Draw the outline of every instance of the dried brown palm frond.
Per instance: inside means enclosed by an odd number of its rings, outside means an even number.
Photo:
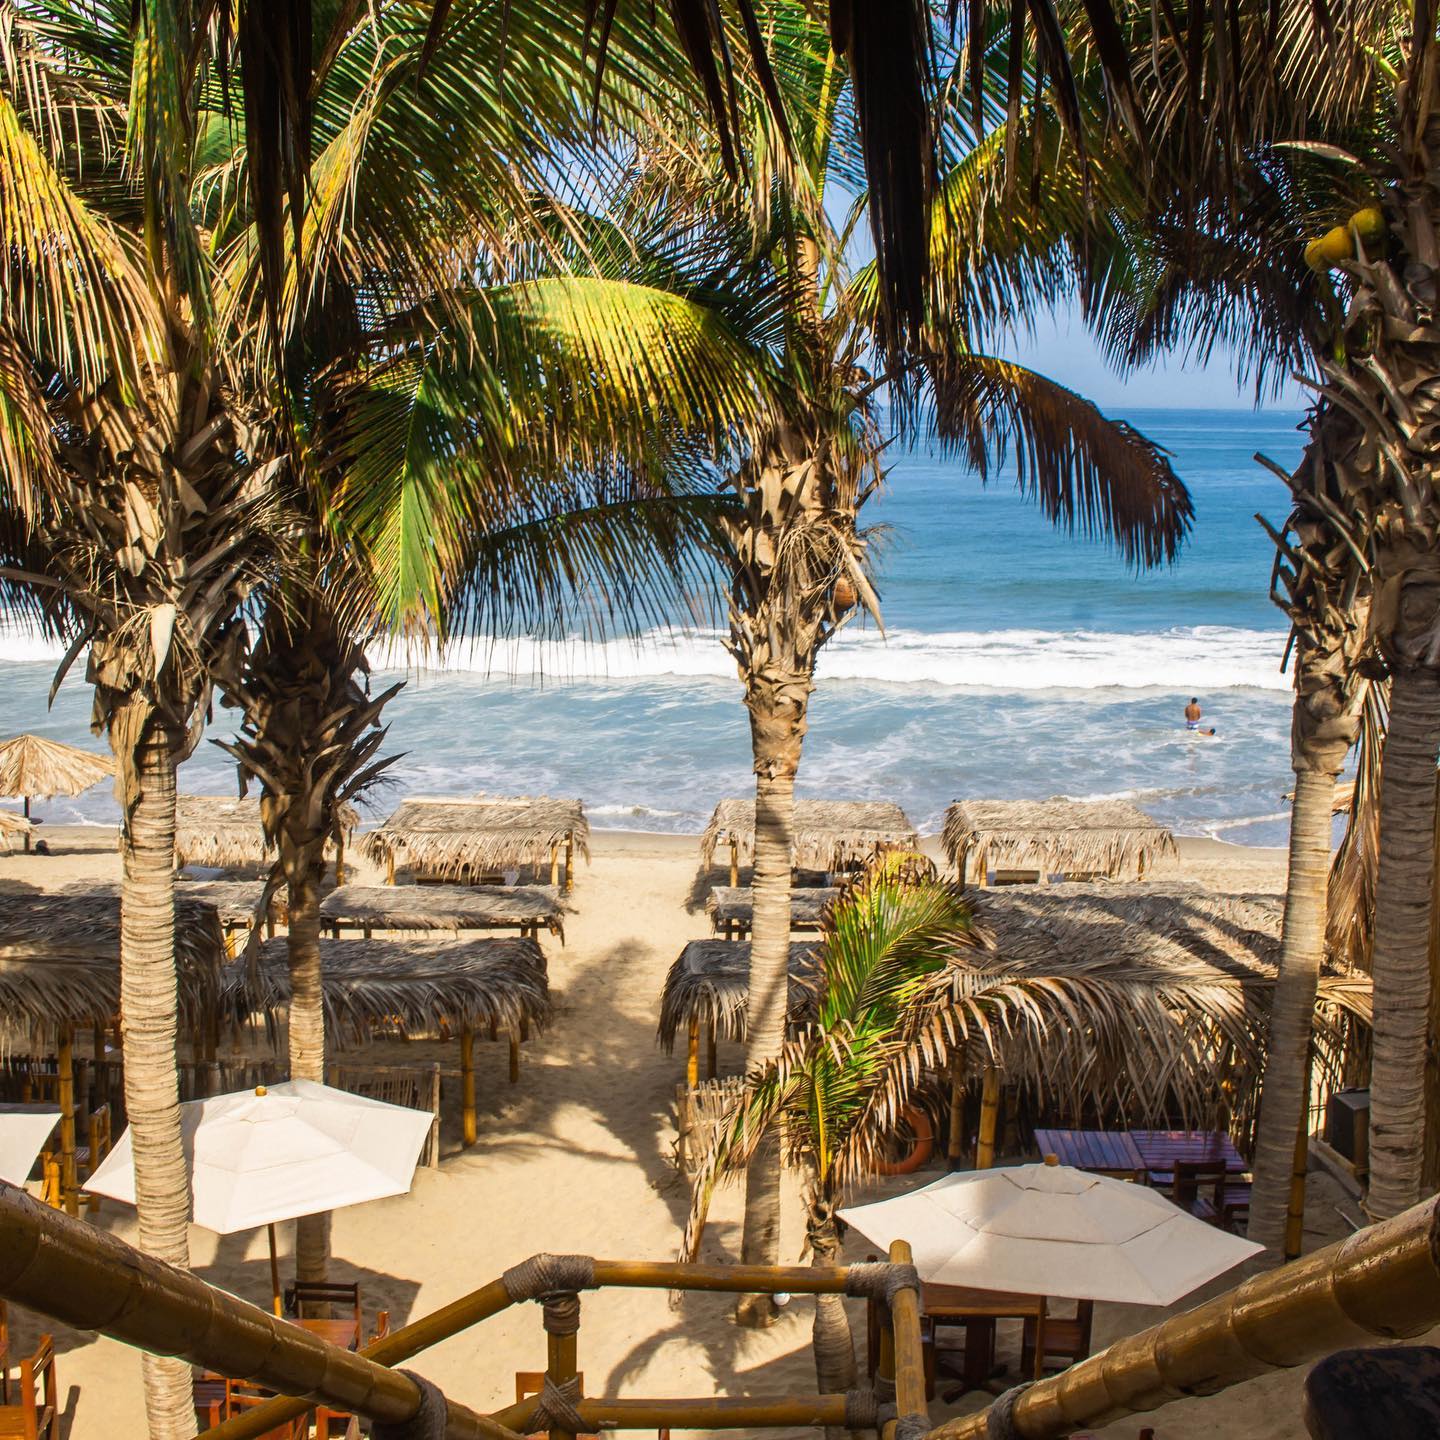
[[[1048,873],[1099,873],[1113,878],[1130,877],[1152,868],[1161,857],[1177,855],[1173,834],[1132,805],[1118,801],[1084,802],[1057,797],[1044,801],[971,800],[955,802],[946,810],[941,842],[953,866],[960,867],[969,856],[985,869],[1040,869]]]
[[[452,931],[542,925],[563,939],[563,905],[558,887],[542,886],[346,885],[331,891],[319,905],[321,922],[342,921],[350,926],[361,925],[392,931],[427,930]]]
[[[115,774],[113,760],[109,757],[35,735],[25,734],[0,743],[0,797],[48,797],[79,794]]]
[[[456,1034],[465,1026],[484,1033],[494,1028],[518,1035],[526,1027],[542,1030],[551,1014],[544,956],[535,940],[517,936],[443,941],[321,940],[323,997],[326,1033],[338,1043],[361,1046],[380,1034],[401,1038]],[[260,947],[258,1009],[268,1013],[290,1002],[288,943],[279,938]]]
[[[829,871],[864,862],[880,848],[912,848],[918,844],[918,833],[899,806],[889,801],[839,801],[799,799],[795,801],[791,864],[803,869]],[[735,842],[743,864],[753,859],[755,840],[755,800],[726,799],[718,803],[701,838],[701,853],[705,866],[713,864],[716,850]]]
[[[1387,688],[1382,682],[1372,683],[1365,700],[1358,743],[1355,781],[1346,828],[1330,868],[1327,907],[1327,944],[1335,960],[1368,973],[1373,935],[1376,871],[1378,866],[1380,771],[1386,725]]]
[[[404,801],[380,827],[361,838],[360,850],[371,859],[420,868],[432,873],[455,876],[467,870],[494,870],[548,864],[552,848],[570,839],[588,860],[588,824],[581,801],[543,797],[485,797],[472,798],[417,798]]]

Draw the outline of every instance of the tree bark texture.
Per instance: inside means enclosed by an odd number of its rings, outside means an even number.
[[[171,1264],[188,1269],[188,1226],[191,1201],[189,1176],[182,1143],[176,1051],[178,994],[174,942],[175,771],[171,747],[161,730],[137,748],[135,774],[139,791],[122,831],[121,956],[121,995],[125,1101],[133,1148],[140,1248]],[[146,1353],[143,1358],[145,1396],[152,1440],[187,1440],[196,1430],[188,1363]]]
[[[1440,674],[1426,665],[1397,669],[1392,676],[1390,719],[1382,766],[1380,842],[1373,965],[1374,1019],[1370,1125],[1370,1188],[1365,1207],[1374,1220],[1389,1218],[1420,1200],[1425,1128],[1424,1076],[1430,988],[1429,942],[1433,891],[1437,761],[1440,757]]]
[[[1324,944],[1331,827],[1336,774],[1321,770],[1297,769],[1289,848],[1289,864],[1279,969],[1272,999],[1265,1068],[1254,1159],[1254,1179],[1247,1236],[1278,1258],[1283,1255],[1296,1137],[1309,1103],[1306,1088],[1317,989]]]
[[[289,1078],[325,1083],[325,1038],[319,908],[323,850],[317,844],[311,864],[295,856],[288,887],[288,962],[291,985],[291,999],[288,1017]],[[327,1278],[331,1216],[327,1213],[300,1217],[296,1223],[296,1280],[321,1283]]]
[[[817,1295],[813,1327],[813,1345],[818,1391],[822,1394],[842,1394],[856,1386],[857,1374],[853,1336],[844,1297],[838,1294]],[[840,1243],[835,1220],[833,1199],[821,1199],[815,1194],[813,1179],[811,1193],[807,1200],[807,1228],[813,1266],[824,1267],[839,1263]],[[848,1432],[841,1429],[826,1429],[827,1440],[838,1440]]]

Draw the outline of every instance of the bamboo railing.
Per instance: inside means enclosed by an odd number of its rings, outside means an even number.
[[[1179,1397],[1210,1394],[1276,1369],[1297,1366],[1345,1346],[1414,1336],[1440,1323],[1440,1197],[1435,1197],[1388,1221],[1360,1231],[1305,1258],[1257,1276],[1198,1307],[1125,1339],[1060,1373],[1012,1394],[1008,1432],[1022,1440],[1055,1440],[1076,1430],[1156,1408]],[[939,1425],[928,1440],[984,1440],[991,1432],[988,1409]]]
[[[588,1257],[535,1257],[479,1289],[355,1352],[347,1351],[131,1247],[115,1237],[39,1204],[17,1188],[0,1181],[0,1296],[79,1329],[97,1331],[129,1344],[276,1390],[279,1397],[204,1432],[208,1440],[255,1440],[318,1404],[392,1424],[414,1420],[426,1398],[413,1378],[390,1367],[528,1298],[543,1302],[547,1347],[546,1381],[575,1390],[580,1289],[616,1287],[739,1293],[869,1293],[853,1286],[890,1282],[897,1414],[925,1417],[917,1283],[904,1242],[896,1242],[890,1266],[745,1266],[592,1260]],[[838,1396],[593,1400],[575,1395],[558,1407],[537,1396],[487,1417],[446,1399],[445,1440],[517,1440],[541,1427],[555,1440],[616,1428],[756,1429],[801,1427],[874,1428],[875,1398],[865,1391]],[[516,1275],[539,1266],[585,1277],[526,1294]]]

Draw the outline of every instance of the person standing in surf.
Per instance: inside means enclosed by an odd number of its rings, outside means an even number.
[[[1197,697],[1191,697],[1189,702],[1184,711],[1187,730],[1209,736],[1213,736],[1217,733],[1213,727],[1205,727],[1201,726],[1202,712]]]

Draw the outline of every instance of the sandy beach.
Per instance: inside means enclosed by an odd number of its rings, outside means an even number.
[[[592,834],[593,862],[580,868],[564,943],[546,941],[556,1013],[549,1031],[525,1045],[520,1084],[508,1085],[504,1044],[478,1046],[481,1115],[478,1144],[460,1151],[456,1046],[419,1044],[374,1047],[366,1058],[437,1058],[445,1069],[443,1163],[418,1170],[412,1194],[335,1215],[333,1277],[360,1282],[369,1325],[377,1308],[389,1309],[392,1327],[432,1311],[539,1250],[584,1252],[609,1258],[673,1259],[686,1209],[686,1192],[672,1161],[674,1089],[684,1061],[663,1055],[654,1040],[659,994],[666,969],[686,941],[709,934],[697,883],[697,838],[600,831]],[[723,1297],[693,1297],[675,1311],[661,1292],[619,1291],[586,1295],[578,1350],[587,1393],[624,1396],[755,1395],[813,1390],[809,1302],[796,1299],[776,1328],[758,1333],[735,1327]],[[545,1347],[536,1306],[512,1310],[422,1355],[413,1365],[472,1407],[495,1408],[514,1399],[514,1372],[543,1368]],[[60,1331],[58,1371],[70,1440],[142,1434],[144,1422],[138,1359],[123,1346],[85,1334]],[[1179,1402],[1095,1433],[1133,1438],[1143,1423],[1155,1426],[1157,1440],[1305,1435],[1297,1412],[1301,1373],[1288,1371],[1203,1402]],[[118,875],[113,833],[99,827],[45,828],[52,856],[0,856],[0,880],[48,888]],[[1215,890],[1275,892],[1283,887],[1284,852],[1185,839],[1176,873]],[[204,1279],[264,1305],[269,1278],[263,1234],[222,1237],[192,1226],[192,1262]],[[1356,1207],[1327,1176],[1311,1173],[1306,1247],[1343,1236]],[[733,1190],[719,1195],[707,1236],[707,1259],[734,1258],[740,1214]],[[1097,1311],[1097,1345],[1141,1328],[1166,1312],[1102,1304]],[[12,1354],[24,1353],[39,1327],[32,1317],[11,1312]],[[800,1208],[793,1196],[786,1208],[785,1261],[800,1256]],[[108,1202],[96,1220],[127,1239],[133,1235],[133,1214]],[[863,1258],[867,1242],[852,1231],[849,1258]],[[1002,1331],[1001,1351],[1014,1362],[1018,1340]],[[986,1397],[971,1394],[954,1411],[978,1408]],[[934,1415],[953,1413],[937,1400]]]

